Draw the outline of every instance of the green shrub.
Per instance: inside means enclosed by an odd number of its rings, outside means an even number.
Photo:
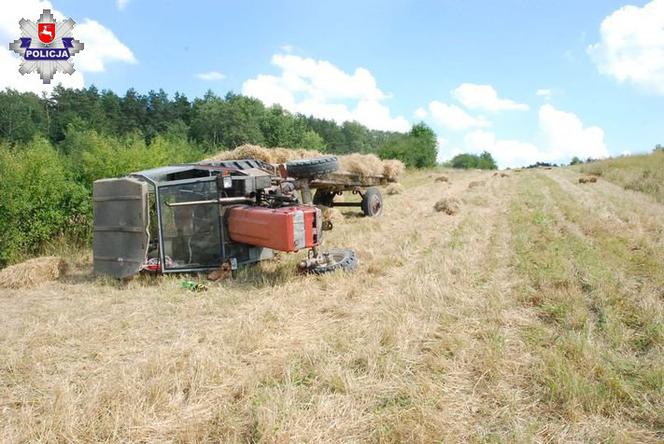
[[[121,138],[102,135],[93,130],[79,130],[69,129],[63,143],[65,150],[68,154],[77,179],[90,190],[94,181],[98,179],[123,176],[129,173],[164,165],[191,162],[202,158],[202,153],[196,149],[188,141],[176,136],[156,136],[148,146],[141,134],[135,134]]]
[[[43,139],[36,139],[25,147],[17,147],[12,150],[5,146],[0,146],[0,226],[0,265],[17,261],[26,256],[36,254],[49,242],[64,235],[74,241],[85,241],[89,238],[90,217],[90,201],[86,189],[75,182],[67,172],[64,160],[48,142]]]

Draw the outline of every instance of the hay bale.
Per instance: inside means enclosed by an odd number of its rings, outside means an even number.
[[[232,267],[229,261],[222,263],[220,267],[207,275],[207,279],[211,281],[216,281],[228,279],[232,276]]]
[[[478,187],[483,186],[485,185],[485,181],[471,181],[468,186],[469,190],[470,189]]]
[[[386,177],[388,181],[397,182],[400,177],[403,173],[405,169],[405,164],[399,160],[393,159],[383,160],[383,172],[382,174]]]
[[[436,177],[434,181],[435,182],[442,182],[447,183],[449,182],[449,178],[448,177],[444,175],[439,175],[441,176]]]
[[[390,183],[386,188],[386,194],[390,195],[394,195],[403,193],[406,189],[399,183]]]
[[[7,288],[29,288],[39,284],[56,280],[65,275],[67,268],[67,264],[62,258],[53,256],[45,256],[32,259],[6,268],[0,271],[0,287]]]
[[[449,215],[454,215],[459,211],[460,205],[459,200],[454,197],[448,196],[444,197],[435,203],[434,208],[437,212],[443,212]]]
[[[355,153],[347,155],[338,156],[338,160],[340,165],[340,172],[344,172],[357,174],[361,176],[382,176],[384,173],[384,166],[382,161],[375,154],[362,154]]]
[[[597,177],[595,176],[584,176],[586,177],[581,177],[578,179],[579,183],[585,184],[586,183],[596,183],[597,181]]]

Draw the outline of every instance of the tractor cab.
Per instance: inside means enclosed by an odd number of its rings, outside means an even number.
[[[273,257],[272,249],[233,242],[225,228],[225,216],[230,204],[254,204],[258,195],[273,187],[274,167],[256,160],[231,161],[169,166],[137,172],[121,178],[97,180],[94,184],[93,194],[94,208],[94,232],[93,251],[95,272],[119,278],[125,278],[144,270],[166,273],[207,271],[217,268],[230,258],[234,264],[250,263]]]

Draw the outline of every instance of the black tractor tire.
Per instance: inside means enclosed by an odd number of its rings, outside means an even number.
[[[379,189],[375,187],[369,187],[364,193],[361,203],[361,208],[364,215],[368,217],[376,217],[381,215],[383,211],[383,202],[382,195]]]
[[[349,272],[354,270],[358,267],[359,261],[354,251],[350,249],[333,249],[326,252],[333,257],[333,262],[329,264],[321,264],[309,270],[310,273],[319,274],[323,274],[341,270]]]
[[[309,178],[331,173],[337,171],[339,167],[338,165],[337,158],[333,156],[324,156],[316,158],[295,160],[286,162],[286,168],[289,176],[296,178]]]
[[[313,204],[319,206],[317,205],[328,207],[332,207],[335,194],[334,192],[326,191],[321,189],[317,189],[313,197]]]

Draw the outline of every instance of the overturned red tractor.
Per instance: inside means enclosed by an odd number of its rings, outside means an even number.
[[[338,167],[336,157],[326,156],[320,158],[294,161],[278,167],[253,159],[205,162],[170,166],[133,173],[125,177],[95,181],[93,194],[94,208],[93,260],[95,272],[117,278],[126,278],[142,271],[162,273],[185,272],[206,272],[228,264],[231,268],[272,258],[275,251],[293,252],[308,250],[307,257],[299,264],[300,270],[319,274],[340,269],[353,270],[359,265],[355,253],[349,249],[319,250],[324,230],[331,229],[331,223],[323,221],[322,211],[312,203],[334,205],[334,196],[347,189],[363,196],[361,202],[349,204],[360,206],[366,215],[375,216],[382,212],[382,200],[379,190],[373,187],[366,189],[351,177],[334,175]],[[312,199],[311,191],[315,187],[316,193]]]

